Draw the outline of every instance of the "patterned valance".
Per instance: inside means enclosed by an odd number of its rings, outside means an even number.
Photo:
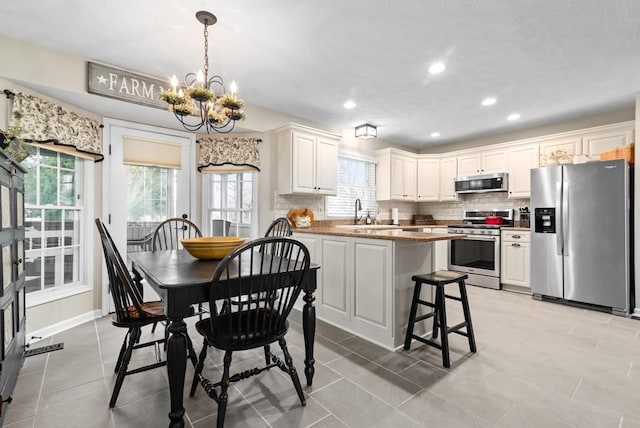
[[[103,161],[100,123],[95,120],[82,116],[66,108],[32,95],[21,93],[16,93],[13,100],[13,105],[11,125],[22,129],[21,136],[26,142],[40,144],[53,143],[48,149],[98,161]]]
[[[198,171],[206,173],[247,171],[256,170],[260,171],[259,167],[260,166],[258,144],[262,140],[249,137],[227,137],[219,138],[201,137],[197,140],[199,144]]]

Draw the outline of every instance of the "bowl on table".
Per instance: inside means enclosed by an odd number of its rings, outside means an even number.
[[[202,237],[181,239],[181,241],[184,248],[191,256],[203,260],[218,260],[224,258],[225,256],[236,248],[244,243],[245,238],[228,236],[213,236],[209,237]]]

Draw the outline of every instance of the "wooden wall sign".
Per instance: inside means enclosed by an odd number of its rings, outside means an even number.
[[[109,66],[90,62],[88,62],[88,92],[133,103],[146,105],[166,110],[168,105],[160,99],[160,93],[172,88],[169,82]]]

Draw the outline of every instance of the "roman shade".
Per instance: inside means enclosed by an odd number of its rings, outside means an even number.
[[[135,165],[152,166],[164,168],[182,169],[182,145],[169,142],[146,139],[128,136],[124,136],[123,141],[123,163],[129,165]]]
[[[49,144],[47,149],[80,157],[98,162],[103,160],[101,136],[101,126],[98,121],[80,115],[64,107],[32,95],[21,93],[16,93],[13,98],[13,105],[10,125],[21,128],[21,137],[25,142],[37,144]]]
[[[254,170],[260,171],[259,166],[259,155],[258,144],[262,140],[250,137],[224,137],[222,138],[198,137],[199,149],[199,153],[197,167],[199,172],[208,173],[253,171]]]

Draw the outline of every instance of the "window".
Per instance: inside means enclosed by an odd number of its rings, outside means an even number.
[[[34,154],[21,163],[29,172],[25,175],[25,234],[26,256],[26,292],[31,293],[57,287],[80,284],[83,264],[81,258],[83,254],[81,232],[84,226],[83,203],[80,190],[82,181],[82,161],[76,157],[38,147],[33,147]]]
[[[373,218],[377,207],[375,197],[375,163],[371,160],[359,159],[340,154],[338,162],[338,173],[337,196],[330,196],[326,198],[326,212],[328,217],[345,217],[354,218],[355,201],[358,197],[361,201],[364,216],[368,210]]]
[[[225,235],[240,236],[249,238],[257,235],[257,214],[255,210],[257,206],[257,192],[256,175],[251,172],[241,172],[237,173],[225,173],[203,174],[207,193],[207,226],[212,236]]]

